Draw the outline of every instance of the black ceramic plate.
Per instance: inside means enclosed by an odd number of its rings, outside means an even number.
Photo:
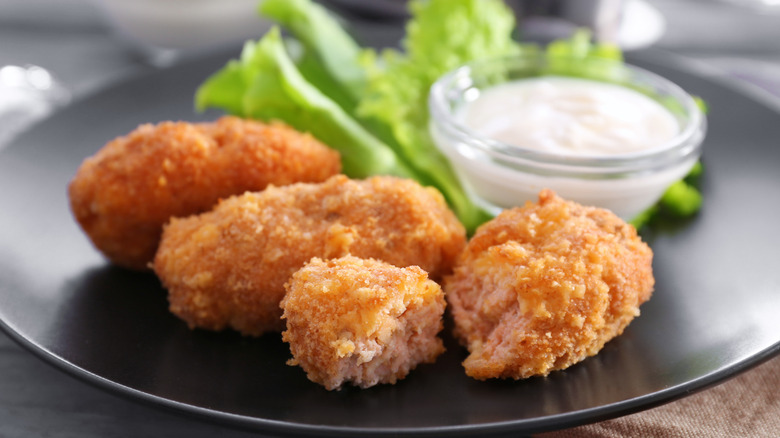
[[[134,79],[74,104],[26,133],[0,154],[0,326],[24,346],[52,364],[91,383],[129,397],[209,419],[268,432],[311,434],[386,433],[439,434],[540,431],[567,427],[633,412],[675,399],[729,377],[775,354],[780,348],[780,233],[777,226],[780,215],[780,113],[716,81],[691,73],[655,55],[635,60],[705,98],[711,106],[709,134],[704,148],[705,176],[703,187],[706,202],[700,216],[675,228],[658,229],[646,236],[655,252],[656,293],[622,336],[606,345],[600,354],[564,371],[521,381],[475,381],[466,377],[459,364],[466,354],[446,334],[448,350],[435,364],[421,366],[397,385],[329,392],[308,381],[300,369],[284,365],[290,354],[277,335],[251,339],[232,334],[191,331],[167,311],[166,295],[154,275],[127,271],[108,265],[92,247],[70,216],[65,187],[81,161],[113,137],[128,132],[141,123],[173,119],[197,120],[216,116],[194,114],[191,95],[199,82],[225,62],[225,56],[203,59]]]

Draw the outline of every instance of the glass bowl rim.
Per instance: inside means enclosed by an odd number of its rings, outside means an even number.
[[[660,75],[629,63],[603,58],[587,58],[552,56],[543,53],[528,55],[514,55],[482,59],[459,66],[438,78],[431,87],[428,98],[428,104],[431,122],[446,135],[502,161],[520,163],[527,167],[531,162],[543,165],[559,165],[584,169],[600,169],[606,171],[613,169],[621,171],[664,167],[668,164],[684,160],[699,152],[706,128],[706,116],[691,95],[678,85]],[[611,155],[592,154],[588,155],[571,155],[541,151],[498,141],[481,134],[459,122],[449,107],[447,92],[453,85],[464,78],[471,79],[477,69],[493,64],[503,64],[510,71],[522,63],[533,62],[537,64],[550,60],[595,63],[623,68],[631,73],[630,78],[642,77],[645,83],[661,86],[680,102],[688,120],[676,135],[663,144],[646,150],[631,153]],[[582,78],[590,81],[598,79]],[[462,96],[463,90],[458,91]]]

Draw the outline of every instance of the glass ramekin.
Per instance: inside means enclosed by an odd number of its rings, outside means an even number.
[[[634,66],[609,60],[587,60],[552,57],[540,53],[532,56],[499,58],[468,64],[443,76],[432,86],[429,97],[430,131],[438,147],[449,159],[465,188],[475,201],[495,214],[505,208],[523,205],[527,200],[535,201],[540,190],[548,187],[565,199],[609,209],[626,220],[630,220],[657,202],[671,184],[686,176],[701,155],[701,146],[706,130],[706,118],[692,96],[672,82],[658,75]],[[656,100],[674,115],[680,126],[680,132],[669,141],[644,151],[617,155],[569,155],[546,152],[503,143],[484,136],[462,123],[462,109],[478,97],[482,90],[510,81],[551,75],[574,77],[618,84],[634,89]]]

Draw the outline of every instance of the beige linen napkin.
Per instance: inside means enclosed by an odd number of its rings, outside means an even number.
[[[536,438],[591,437],[681,437],[685,438],[738,437],[759,437],[780,438],[780,357],[775,357],[767,362],[717,386],[659,407],[620,418],[560,431],[535,435]]]

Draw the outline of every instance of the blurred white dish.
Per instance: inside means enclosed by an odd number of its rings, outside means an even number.
[[[623,15],[620,27],[618,31],[618,44],[625,50],[632,50],[639,49],[651,46],[662,37],[666,29],[666,22],[664,17],[654,6],[643,0],[627,0],[624,5]]]
[[[132,42],[144,48],[179,49],[200,49],[216,47],[261,36],[270,26],[269,22],[261,18],[256,12],[261,0],[94,0],[104,10],[108,18],[117,31]]]
[[[65,105],[70,99],[70,94],[54,77],[49,71],[39,66],[31,65],[20,66],[16,65],[0,66],[0,149],[9,142],[14,136],[50,113],[57,107]]]

